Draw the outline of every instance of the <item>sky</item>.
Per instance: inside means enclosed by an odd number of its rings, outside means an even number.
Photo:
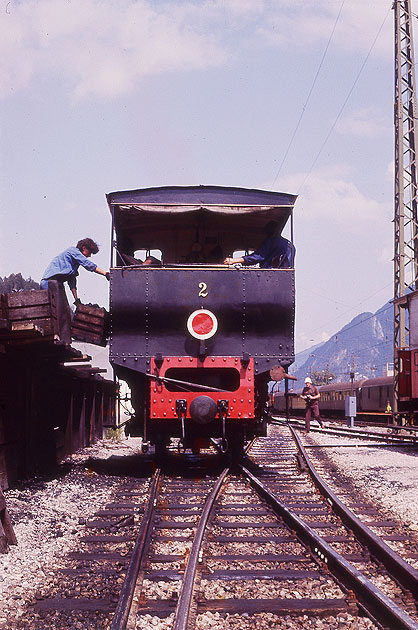
[[[9,0],[0,4],[0,184],[1,198],[0,277],[19,272],[38,281],[52,257],[87,235],[100,243],[100,251],[93,259],[101,269],[109,269],[110,219],[105,193],[152,186],[205,184],[277,190],[298,195],[294,213],[296,254],[296,316],[295,343],[297,352],[325,340],[362,311],[375,311],[393,296],[393,179],[394,147],[393,110],[393,0],[80,0]],[[108,281],[80,268],[79,295],[82,301],[108,306]]]

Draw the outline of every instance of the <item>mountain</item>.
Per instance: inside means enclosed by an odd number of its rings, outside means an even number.
[[[316,371],[328,370],[335,375],[335,381],[345,381],[350,379],[350,371],[355,373],[355,379],[368,378],[383,376],[386,372],[387,364],[393,364],[393,305],[388,302],[375,313],[365,312],[357,316],[327,341],[297,354],[293,368],[295,376],[303,382],[304,377]]]
[[[302,351],[301,351],[295,355],[295,363],[291,366],[290,370],[296,370],[298,366],[300,367],[304,365],[308,360],[311,354],[315,353],[325,344],[322,342]]]

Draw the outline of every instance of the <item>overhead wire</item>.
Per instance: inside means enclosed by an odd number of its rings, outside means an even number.
[[[374,313],[354,324],[342,328],[340,332],[336,334],[344,333],[371,319],[377,315]],[[390,302],[386,307],[382,308],[379,312],[382,313],[386,312],[389,308],[392,308],[392,304]]]
[[[354,90],[378,39],[391,9],[390,5],[384,18],[364,59],[348,93],[319,150],[313,161],[309,170],[303,180],[299,190],[299,194],[305,185],[322,152],[343,112]],[[303,107],[298,121],[287,148],[273,183],[274,186],[278,178],[289,152],[301,123],[305,111],[316,83],[341,14],[344,4],[343,0],[338,13],[329,38],[308,95],[306,102]],[[344,329],[344,333],[376,316],[373,314],[368,317]],[[380,312],[383,313],[392,306],[389,305]],[[368,297],[366,301],[371,298]]]
[[[333,337],[337,338],[339,334],[342,335],[354,328],[368,321],[377,315],[372,313],[371,315],[351,325],[344,328],[340,331],[332,336],[321,346],[315,352],[314,356],[319,359],[323,358],[326,347],[328,343]],[[381,345],[385,345],[388,341],[386,340],[372,346],[368,346],[367,349],[368,351]],[[392,308],[392,304],[388,304],[387,306],[380,311],[380,313],[384,313],[391,308]],[[366,350],[366,348],[358,348],[355,352],[361,352]]]
[[[304,186],[319,158],[338,122],[350,98],[366,64],[375,45],[386,21],[392,6],[390,5],[371,45],[362,64],[346,97],[339,111],[326,136],[315,158],[314,159],[308,172],[305,176],[299,190],[299,196]]]
[[[356,309],[363,303],[369,301],[373,297],[393,284],[390,283],[381,288],[373,294],[368,296],[365,300],[363,300],[354,306],[334,299],[317,291],[313,291],[312,289],[308,288],[303,288],[302,291],[305,291],[311,294],[327,300],[337,305],[340,305],[345,307],[349,310],[342,314],[343,315],[351,310]]]
[[[391,9],[390,5],[378,30],[363,62],[345,99],[319,150],[308,172],[305,176],[300,187],[299,194],[305,185],[326,144],[343,112],[350,98],[366,64],[383,28]],[[277,180],[297,133],[310,98],[314,88],[331,42],[343,8],[345,0],[342,2],[327,43],[308,95],[306,102],[303,107],[298,121],[275,178],[273,182],[273,187]]]
[[[338,318],[344,317],[348,313],[354,309],[367,302],[381,291],[382,291],[392,284],[390,283],[381,288],[374,293],[370,295],[364,300],[360,302],[355,306],[349,307],[348,310],[338,315]],[[312,293],[330,301],[344,306],[349,306],[337,301],[322,295],[314,292],[309,289],[304,289]],[[313,334],[317,331],[323,328],[323,324],[322,326],[315,329],[311,330],[311,334]],[[335,322],[335,319],[331,320]],[[335,335],[331,335],[331,337],[333,336]]]
[[[339,11],[336,18],[321,59],[307,97],[306,101],[303,106],[297,123],[290,140],[276,175],[273,181],[272,188],[273,188],[279,176],[295,137],[300,125],[316,83],[323,64],[337,25],[345,2],[345,0],[342,0]]]

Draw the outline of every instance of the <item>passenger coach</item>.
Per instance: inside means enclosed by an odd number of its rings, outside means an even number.
[[[206,444],[210,438],[220,438],[223,450],[241,451],[245,440],[266,431],[267,385],[271,368],[280,365],[286,370],[294,360],[294,268],[265,269],[222,264],[225,257],[254,251],[263,239],[263,227],[271,220],[277,221],[281,231],[291,218],[296,196],[275,192],[228,187],[198,186],[150,188],[109,193],[107,198],[112,217],[111,314],[110,359],[118,377],[129,382],[135,412],[134,425],[130,430],[143,437],[145,449],[150,442],[161,453],[172,437],[180,437],[180,447],[197,449]]]
[[[354,396],[356,400],[356,409],[359,419],[370,419],[389,418],[393,405],[393,377],[388,376],[350,382],[341,382],[324,385],[319,387],[320,398],[319,402],[321,416],[326,417],[345,417],[345,400],[347,396]],[[302,415],[305,410],[305,401],[300,397],[301,391],[289,393],[288,406],[290,412],[295,415]],[[286,409],[286,397],[284,392],[275,392],[272,397],[272,409],[285,413]]]

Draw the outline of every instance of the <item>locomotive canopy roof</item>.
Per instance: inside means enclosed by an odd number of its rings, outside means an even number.
[[[268,221],[276,220],[281,231],[289,218],[296,200],[296,195],[269,191],[231,187],[207,186],[198,186],[186,187],[168,186],[163,187],[113,192],[105,195],[112,213],[119,246],[134,251],[140,249],[161,249],[174,263],[174,258],[180,259],[184,253],[179,251],[181,240],[185,247],[198,243],[202,246],[214,244],[221,246],[225,254],[238,249],[255,249],[263,238],[262,228]],[[176,233],[179,238],[176,246]]]

